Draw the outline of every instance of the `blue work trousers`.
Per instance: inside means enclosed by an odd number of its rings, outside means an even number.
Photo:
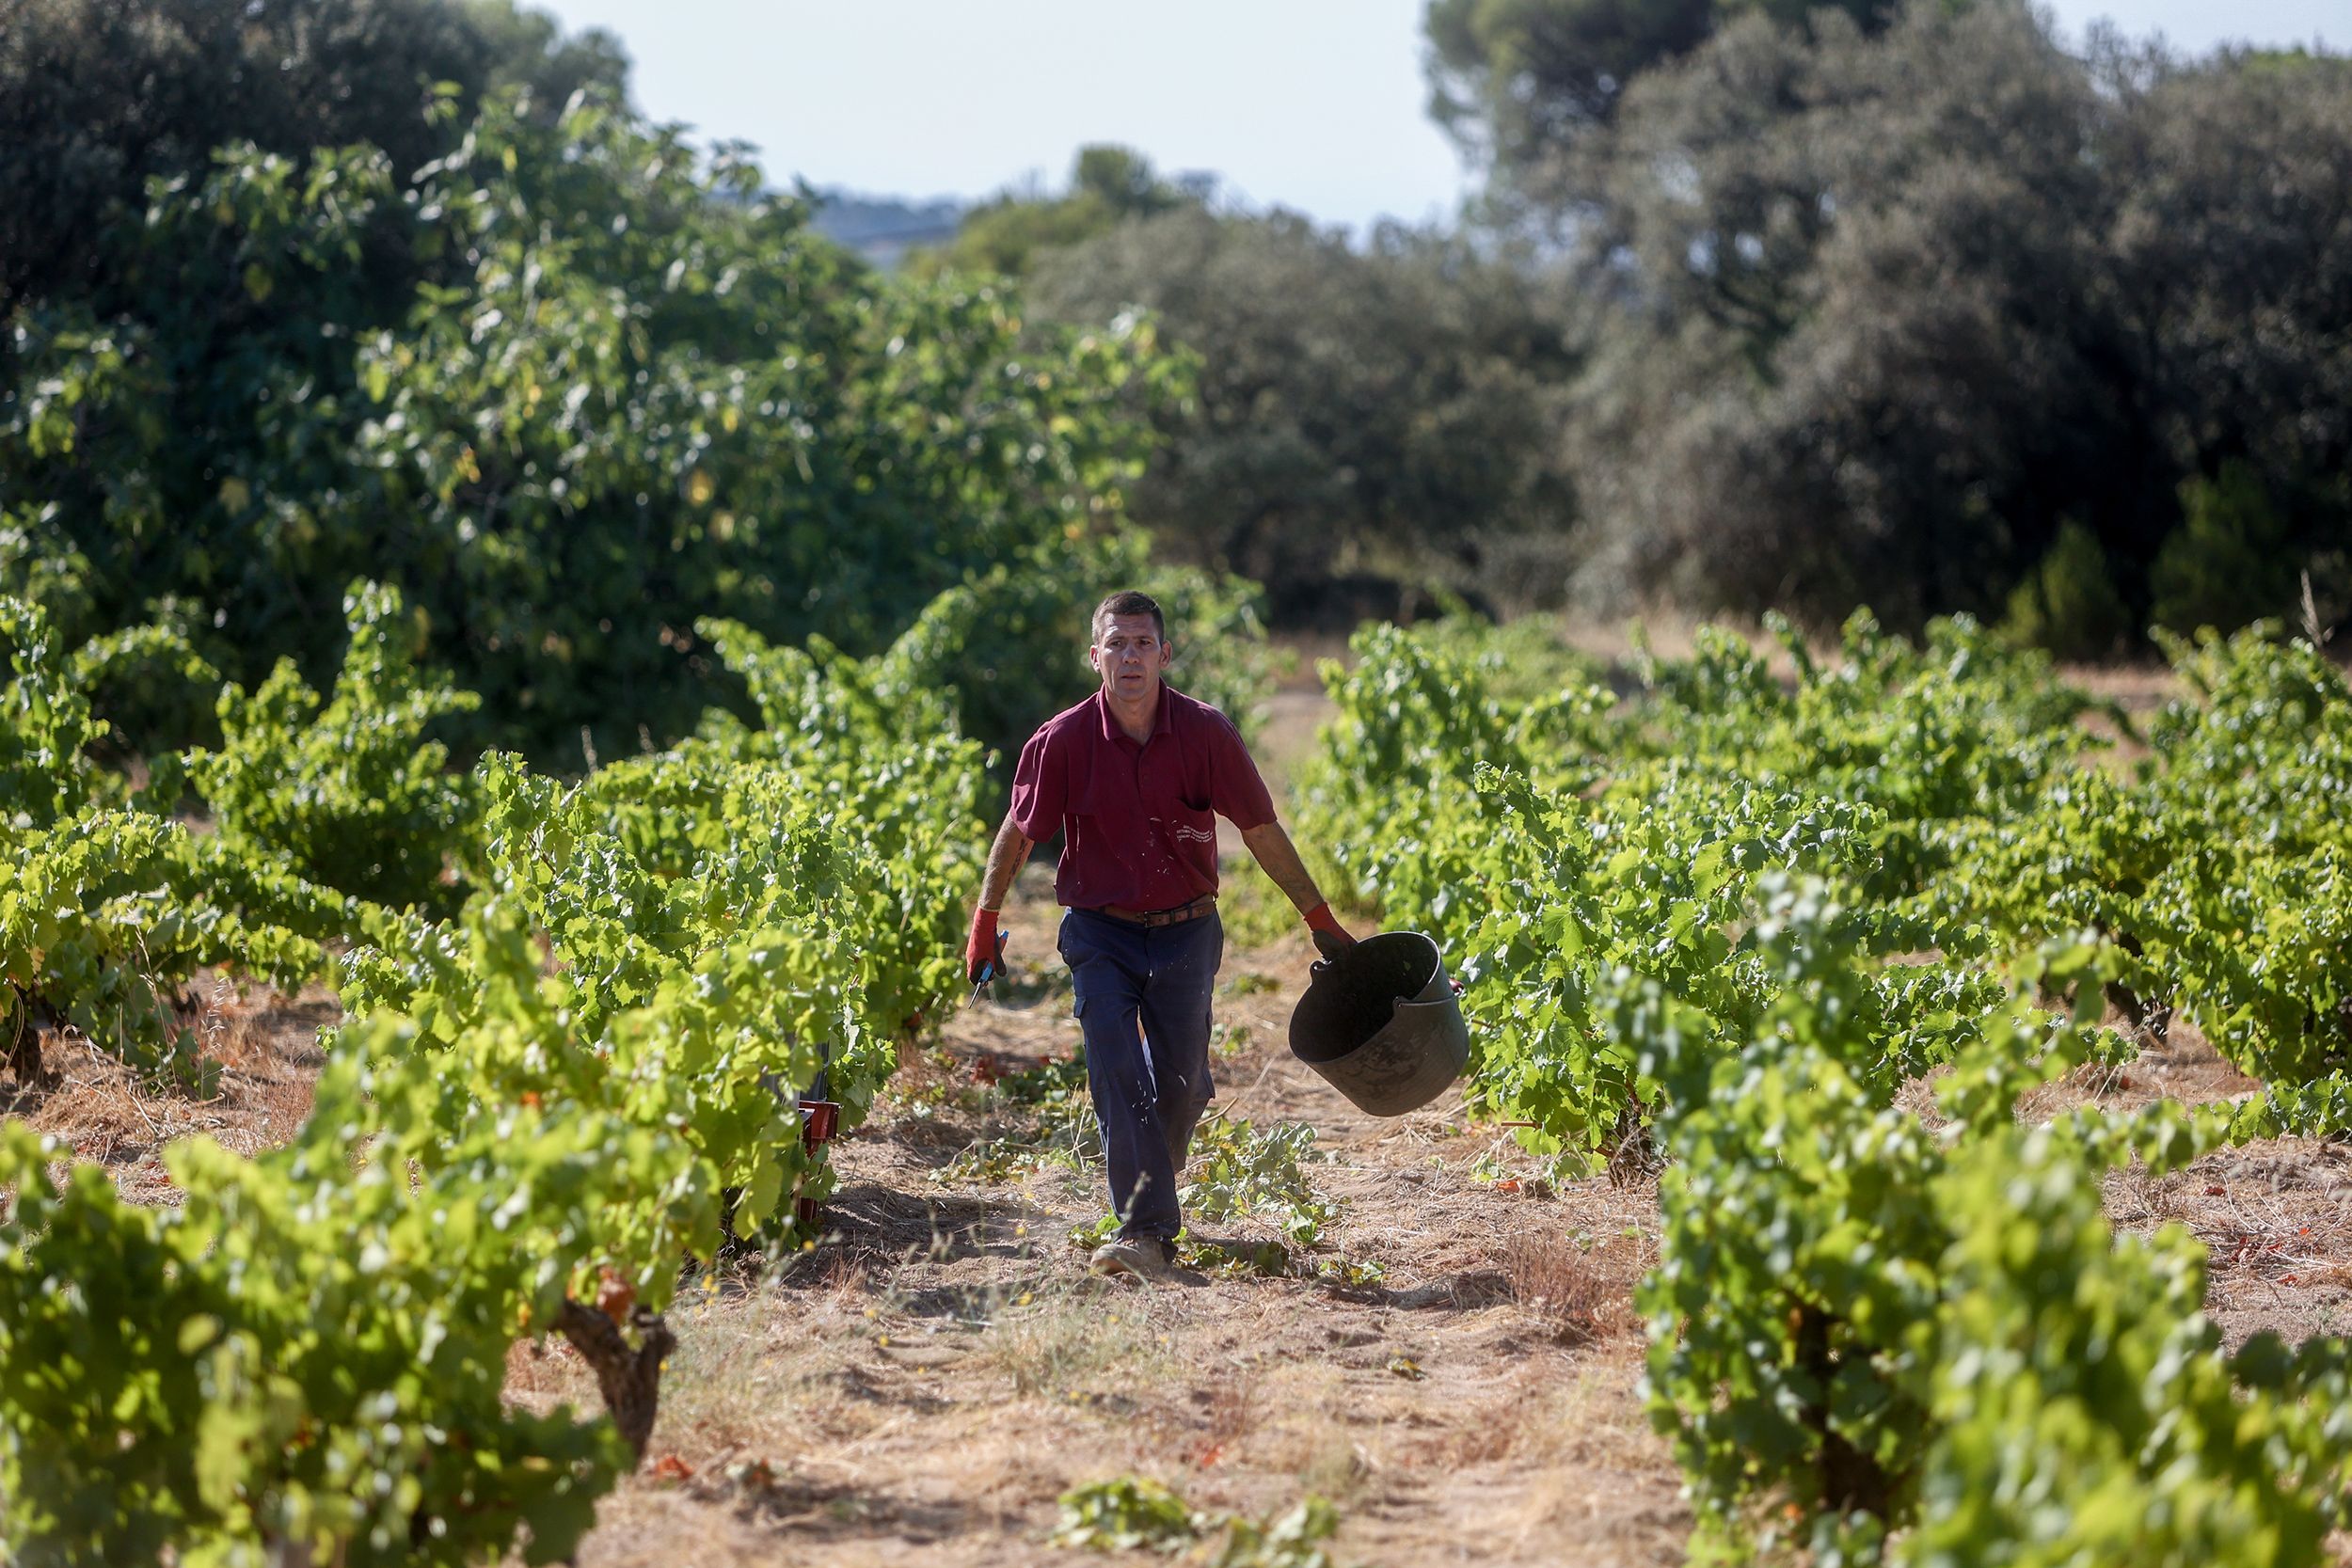
[[[1073,974],[1075,1013],[1083,1030],[1090,1095],[1100,1121],[1112,1200],[1123,1236],[1173,1239],[1182,1226],[1175,1188],[1195,1130],[1214,1093],[1209,1062],[1211,990],[1222,956],[1222,926],[1215,911],[1176,925],[1148,927],[1075,908],[1065,914],[1058,947]]]

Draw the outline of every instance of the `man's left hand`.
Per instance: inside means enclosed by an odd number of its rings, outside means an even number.
[[[1357,939],[1341,925],[1326,900],[1306,912],[1306,921],[1317,949],[1326,960],[1335,958],[1349,948],[1357,944]]]

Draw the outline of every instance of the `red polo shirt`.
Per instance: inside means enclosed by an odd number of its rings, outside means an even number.
[[[1156,911],[1183,905],[1218,889],[1215,812],[1245,831],[1277,820],[1271,797],[1232,722],[1222,712],[1162,685],[1154,730],[1141,745],[1121,731],[1100,691],[1042,725],[1023,749],[1013,785],[1011,814],[1018,831],[1034,842],[1065,833],[1057,877],[1057,901],[1071,908]]]

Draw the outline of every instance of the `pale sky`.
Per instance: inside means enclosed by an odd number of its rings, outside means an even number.
[[[1453,147],[1427,119],[1420,61],[1422,0],[1196,0],[1159,6],[1107,0],[536,0],[571,28],[601,25],[620,37],[633,59],[636,99],[657,119],[688,121],[703,138],[732,137],[757,143],[770,176],[886,196],[975,198],[1032,177],[1058,187],[1079,145],[1104,140],[1136,147],[1165,171],[1213,170],[1252,206],[1289,205],[1327,223],[1360,226],[1382,214],[1415,221],[1450,216],[1466,186]],[[2134,35],[2160,30],[2177,47],[2199,52],[2225,40],[2352,48],[2351,0],[2057,0],[2059,22],[2075,38],[2091,19],[2107,15]]]

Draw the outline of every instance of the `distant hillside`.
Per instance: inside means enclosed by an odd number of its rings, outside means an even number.
[[[895,269],[909,249],[943,244],[953,238],[963,214],[963,205],[948,198],[917,203],[893,198],[866,196],[839,190],[818,190],[814,226],[821,232],[878,267]]]

